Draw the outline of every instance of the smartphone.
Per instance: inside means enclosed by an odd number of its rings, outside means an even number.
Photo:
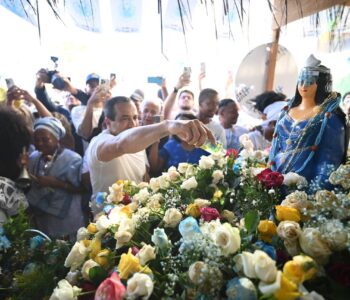
[[[116,74],[115,73],[111,73],[110,76],[110,81],[112,81],[116,79]]]
[[[153,76],[155,77],[150,76],[152,77],[147,77],[147,82],[150,83],[162,84],[163,80],[164,79],[160,76]]]
[[[15,81],[11,78],[7,78],[5,79],[8,90],[9,89],[15,85],[14,82]]]
[[[99,84],[104,85],[102,84],[106,85],[109,85],[110,80],[108,79],[102,78],[101,81],[101,83]]]
[[[200,71],[201,73],[205,73],[206,71],[206,67],[205,62],[201,62],[200,67]]]
[[[183,72],[184,76],[185,76],[189,79],[191,76],[191,67],[184,67],[184,71]]]
[[[163,120],[163,116],[161,115],[156,115],[152,117],[153,123],[159,123]]]

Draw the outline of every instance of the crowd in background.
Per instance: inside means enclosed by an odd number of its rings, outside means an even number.
[[[96,201],[99,192],[108,192],[108,187],[118,180],[132,180],[138,183],[159,175],[172,166],[177,167],[181,162],[197,163],[202,155],[210,155],[204,148],[197,147],[192,140],[201,135],[201,127],[196,127],[197,119],[211,131],[219,145],[226,149],[240,150],[240,136],[247,135],[254,145],[254,150],[269,150],[279,112],[286,106],[287,95],[270,91],[261,94],[250,100],[257,117],[261,119],[259,126],[244,126],[238,125],[240,105],[233,92],[228,89],[223,93],[211,88],[200,89],[199,96],[187,88],[192,78],[188,72],[181,74],[178,80],[171,88],[167,87],[164,79],[159,85],[159,92],[153,97],[145,98],[142,90],[136,89],[129,97],[119,96],[113,97],[113,90],[117,84],[115,76],[103,83],[97,73],[87,75],[84,91],[74,87],[69,79],[41,68],[37,73],[34,94],[14,85],[9,87],[6,100],[0,105],[0,191],[0,221],[4,222],[8,216],[16,213],[21,205],[27,209],[34,227],[54,238],[66,238],[73,239],[77,230],[88,223],[99,211]],[[192,120],[191,136],[186,141],[180,133],[176,135],[178,124],[186,124],[186,120]],[[49,96],[47,88],[52,85],[55,90],[63,92],[67,101],[58,103]],[[24,191],[15,184],[26,169],[31,185]],[[343,108],[346,114],[350,114],[350,93],[343,95]],[[201,73],[199,77],[199,84],[206,74]],[[142,126],[143,130],[132,130]],[[171,120],[181,120],[176,123]]]

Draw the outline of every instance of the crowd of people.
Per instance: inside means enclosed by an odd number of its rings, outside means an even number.
[[[270,157],[273,168],[286,172],[296,170],[311,180],[323,174],[321,169],[328,163],[339,164],[343,161],[348,140],[344,113],[338,109],[339,95],[332,94],[329,85],[331,81],[328,69],[312,61],[300,75],[294,100],[289,102],[286,95],[270,91],[265,92],[251,100],[261,117],[261,125],[248,128],[238,125],[240,106],[234,97],[221,97],[219,92],[211,88],[201,89],[197,98],[188,88],[191,78],[187,73],[182,73],[171,92],[163,83],[157,95],[145,98],[142,90],[136,89],[130,97],[120,96],[113,97],[111,91],[117,84],[114,76],[109,83],[102,82],[97,73],[88,74],[84,91],[74,87],[69,79],[56,72],[55,79],[59,78],[60,82],[53,83],[53,75],[46,69],[39,70],[33,94],[16,86],[7,89],[7,98],[0,106],[0,140],[1,144],[0,167],[0,223],[4,222],[8,216],[15,214],[21,206],[26,209],[34,227],[54,238],[69,238],[73,241],[77,230],[94,218],[100,209],[96,204],[96,197],[99,192],[107,192],[109,187],[118,180],[132,180],[138,183],[159,175],[172,166],[176,167],[183,162],[198,163],[200,157],[209,153],[200,146],[208,142],[221,144],[224,149],[241,149],[240,138],[244,134],[252,141],[254,150],[266,150],[273,146]],[[55,103],[49,96],[47,87],[52,83],[55,88],[67,92],[67,102],[63,105]],[[24,191],[15,184],[23,174],[27,174],[32,185]],[[325,135],[338,137],[332,148],[317,152],[316,148],[327,149]],[[346,93],[343,103],[346,114],[350,111],[350,96]],[[305,161],[313,159],[312,164],[317,164],[317,173],[313,172],[314,165],[306,167]],[[328,86],[320,92],[321,85]],[[278,122],[281,111],[285,113]],[[306,71],[313,70],[312,76]],[[335,112],[334,117],[328,115]]]

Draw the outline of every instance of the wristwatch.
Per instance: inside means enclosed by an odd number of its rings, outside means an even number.
[[[175,87],[174,86],[173,93],[177,94],[176,93],[180,90],[178,89]]]

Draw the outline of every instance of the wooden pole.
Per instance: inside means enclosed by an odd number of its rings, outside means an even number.
[[[280,28],[275,28],[277,29],[273,29],[273,38],[268,56],[268,58],[266,64],[266,74],[265,78],[266,78],[265,86],[265,90],[268,91],[273,91],[275,72],[277,59],[279,42],[280,32]]]

